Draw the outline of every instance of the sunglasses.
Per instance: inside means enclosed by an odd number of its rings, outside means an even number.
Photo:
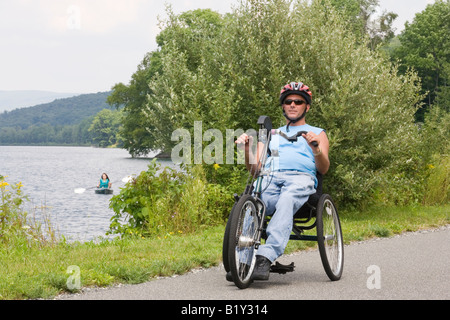
[[[288,99],[290,100],[285,100],[284,104],[286,105],[290,105],[294,102],[296,106],[301,106],[305,104],[306,104],[306,102],[302,100],[298,99],[296,100],[292,100]]]

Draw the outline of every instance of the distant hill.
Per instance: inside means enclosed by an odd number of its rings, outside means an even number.
[[[58,126],[77,125],[87,118],[96,115],[100,110],[111,108],[105,101],[111,92],[101,92],[94,94],[85,94],[70,98],[58,99],[52,102],[30,107],[18,109],[11,111],[6,111],[0,114],[0,129],[8,127],[13,128],[27,129],[32,126],[40,126],[45,125]]]
[[[6,111],[10,111],[19,108],[29,107],[54,101],[55,99],[59,99],[73,97],[81,94],[78,93],[60,93],[44,91],[27,90],[17,91],[4,91],[0,90],[0,113]]]

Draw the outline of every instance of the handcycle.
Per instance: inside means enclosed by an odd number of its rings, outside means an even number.
[[[278,130],[273,130],[270,118],[266,116],[261,116],[258,121],[259,128],[258,141],[263,143],[259,166],[259,172],[255,175],[250,173],[245,190],[240,196],[235,193],[235,203],[231,211],[224,234],[222,257],[228,280],[234,282],[239,289],[247,289],[253,281],[252,276],[255,267],[257,251],[263,240],[267,240],[266,229],[271,218],[266,215],[266,207],[260,196],[264,191],[263,185],[264,177],[270,177],[270,170],[265,170],[268,157],[270,140],[273,135],[280,135],[292,143],[307,132],[300,132],[291,137]],[[337,210],[330,195],[322,193],[323,176],[317,173],[318,183],[315,194],[311,195],[308,200],[293,217],[293,229],[289,240],[310,241],[317,241],[322,263],[326,273],[331,281],[338,281],[342,277],[344,260],[344,246],[340,221]],[[273,273],[285,274],[294,271],[295,265],[283,265],[277,262],[269,269]],[[316,229],[316,235],[306,235],[305,231]]]

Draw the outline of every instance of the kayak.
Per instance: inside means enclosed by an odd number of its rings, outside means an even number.
[[[97,189],[95,191],[96,194],[113,194],[113,189],[101,188]]]

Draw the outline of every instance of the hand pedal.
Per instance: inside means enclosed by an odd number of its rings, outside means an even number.
[[[271,266],[270,271],[272,273],[286,274],[286,273],[290,272],[294,272],[295,267],[294,262],[289,265],[283,265],[278,262],[276,262],[276,264]]]

